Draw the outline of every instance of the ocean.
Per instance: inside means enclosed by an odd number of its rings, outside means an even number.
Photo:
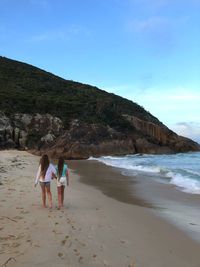
[[[180,229],[184,231],[194,239],[200,243],[200,152],[190,152],[188,153],[182,153],[166,155],[158,155],[140,154],[121,156],[105,156],[97,158],[92,157],[88,160],[97,161],[112,167],[123,175],[125,184],[129,183],[129,188],[132,193],[143,199],[155,207],[154,212],[159,216],[173,224],[174,224]],[[123,187],[123,180],[120,186]],[[123,194],[123,189],[120,193]]]
[[[133,176],[141,175],[146,176],[155,181],[165,183],[171,184],[175,185],[177,190],[192,194],[200,194],[200,152],[192,152],[188,153],[182,153],[170,155],[155,155],[141,154],[121,156],[117,157],[107,156],[96,158],[91,157],[90,160],[96,160],[113,167],[121,169],[122,174]]]

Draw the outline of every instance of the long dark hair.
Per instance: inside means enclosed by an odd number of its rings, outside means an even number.
[[[59,180],[62,174],[64,163],[64,158],[60,157],[58,160],[58,176]]]
[[[49,160],[48,155],[44,154],[44,156],[43,154],[40,160],[41,172],[42,179],[44,180],[46,173],[46,172],[48,168],[50,163]]]

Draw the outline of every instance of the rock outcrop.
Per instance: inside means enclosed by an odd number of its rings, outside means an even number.
[[[108,126],[104,126],[95,124],[89,125],[76,120],[71,123],[69,130],[67,130],[60,136],[50,145],[48,149],[45,148],[40,150],[39,154],[47,152],[53,157],[63,156],[70,159],[82,159],[89,158],[90,156],[113,155],[118,155],[131,154],[135,153],[135,149],[133,141],[130,137],[113,129]]]
[[[8,117],[1,113],[0,116],[0,149],[8,148],[27,149],[36,154],[48,153],[52,157],[56,157],[63,156],[69,159],[84,159],[91,156],[112,155],[121,155],[139,153],[161,154],[192,151],[196,151],[200,150],[200,146],[196,143],[189,139],[179,136],[170,130],[165,126],[162,127],[151,122],[143,121],[135,117],[125,116],[127,120],[131,123],[134,128],[131,132],[123,133],[107,125],[95,124],[88,124],[77,120],[73,120],[67,129],[64,129],[63,123],[60,119],[49,114],[42,115],[40,114],[33,115],[27,114],[15,114],[12,118]]]
[[[26,149],[35,147],[37,143],[38,150],[40,146],[46,146],[50,143],[58,136],[62,133],[63,129],[63,125],[61,120],[48,114],[42,115],[38,114],[34,115],[26,114],[16,114],[11,117],[6,116],[1,111],[0,116],[0,148],[3,149],[7,148]]]
[[[164,125],[158,125],[154,123],[142,120],[134,116],[124,115],[125,118],[134,126],[136,130],[140,132],[140,135],[144,135],[144,137],[137,139],[135,144],[136,150],[140,153],[147,153],[156,154],[180,152],[195,151],[199,151],[200,145],[195,142],[187,138],[178,135],[169,129]]]

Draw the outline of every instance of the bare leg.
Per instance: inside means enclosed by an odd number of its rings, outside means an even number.
[[[42,192],[42,201],[43,207],[47,208],[46,207],[46,194],[45,185],[41,184],[40,184]]]
[[[49,203],[49,207],[52,208],[52,195],[50,189],[50,185],[48,186],[46,186],[46,190],[48,197]]]
[[[65,187],[63,184],[61,187],[61,207],[63,207],[64,199],[64,191]]]
[[[57,188],[58,196],[58,207],[60,210],[61,207],[61,202],[62,204],[61,200],[62,202],[61,194],[61,190],[62,186],[58,186]]]

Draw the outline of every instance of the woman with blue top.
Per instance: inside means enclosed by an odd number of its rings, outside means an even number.
[[[58,208],[59,210],[62,206],[63,208],[64,196],[64,190],[66,185],[69,186],[69,176],[68,169],[67,165],[62,157],[60,157],[58,161],[58,165],[56,167],[57,186],[58,196]]]

